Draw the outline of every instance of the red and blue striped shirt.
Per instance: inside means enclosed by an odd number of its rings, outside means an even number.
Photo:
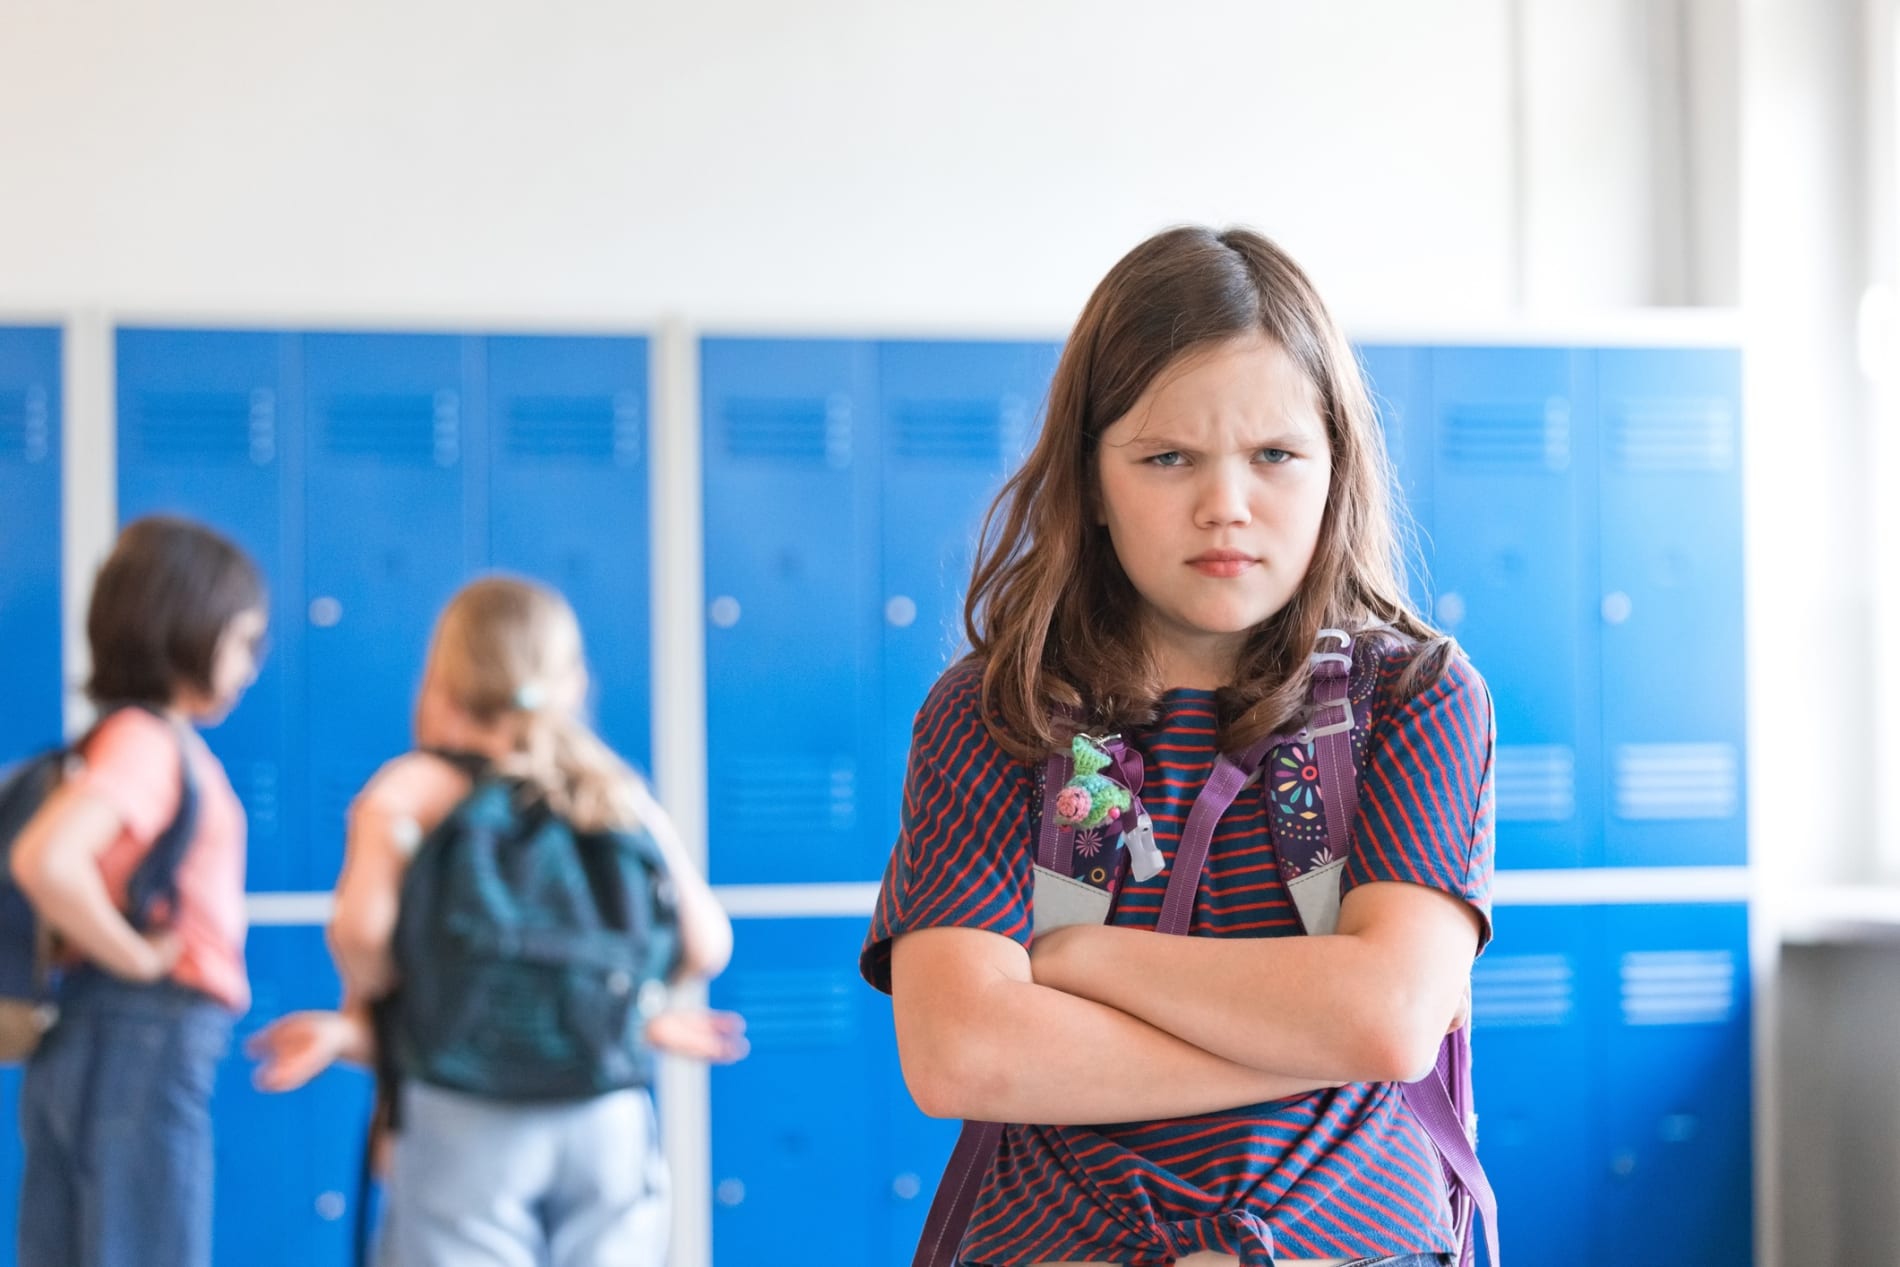
[[[1280,1256],[1321,1258],[1454,1251],[1445,1179],[1432,1145],[1395,1084],[1362,1083],[1179,1120],[1088,1126],[1011,1125],[978,1200],[959,1261],[1005,1267],[1059,1260],[1162,1264],[1196,1249],[1240,1253],[1254,1219],[1266,1225]],[[980,668],[967,660],[940,678],[916,718],[904,797],[902,830],[886,873],[860,966],[870,984],[889,992],[891,940],[905,932],[939,926],[971,927],[1030,943],[1032,869],[1040,812],[1035,768],[1010,756],[991,739],[980,718]],[[1362,637],[1358,654],[1378,657],[1359,807],[1342,889],[1380,880],[1422,884],[1460,896],[1481,914],[1488,938],[1493,861],[1492,784],[1493,717],[1488,692],[1469,662],[1455,656],[1444,676],[1406,700],[1397,695],[1403,659]],[[1262,794],[1249,788],[1222,817],[1215,832],[1189,930],[1196,936],[1286,936],[1303,931],[1277,866]],[[1155,725],[1129,737],[1143,754],[1147,772],[1143,795],[1163,855],[1171,860],[1188,814],[1217,757],[1213,692],[1181,689],[1165,693]],[[1151,929],[1157,920],[1168,874],[1142,882],[1125,875],[1111,922]]]

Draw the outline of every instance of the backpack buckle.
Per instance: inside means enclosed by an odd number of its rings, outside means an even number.
[[[1350,731],[1355,724],[1355,718],[1350,697],[1345,697],[1335,701],[1320,701],[1317,706],[1321,708],[1338,707],[1342,713],[1342,719],[1324,725],[1310,724],[1299,733],[1308,741],[1334,734]]]
[[[1323,647],[1329,640],[1337,639],[1341,645],[1339,650],[1315,650],[1309,657],[1310,662],[1322,676],[1335,676],[1350,672],[1352,665],[1352,640],[1350,635],[1343,630],[1329,628],[1320,630],[1316,637],[1316,645]],[[1333,665],[1339,666],[1336,670],[1325,667]]]

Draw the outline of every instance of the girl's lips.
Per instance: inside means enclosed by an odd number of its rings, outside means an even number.
[[[1249,556],[1219,552],[1212,552],[1189,560],[1189,565],[1204,575],[1219,578],[1230,578],[1238,576],[1255,565],[1257,560]]]

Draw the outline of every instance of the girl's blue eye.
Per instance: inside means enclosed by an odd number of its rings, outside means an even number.
[[[1183,464],[1186,460],[1184,455],[1177,451],[1169,451],[1152,456],[1149,460],[1150,464],[1162,467],[1175,467]]]
[[[1294,455],[1287,450],[1275,448],[1267,448],[1259,451],[1260,457],[1269,464],[1278,465],[1291,460]]]

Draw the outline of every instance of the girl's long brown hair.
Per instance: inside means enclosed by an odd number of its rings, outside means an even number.
[[[1233,682],[1216,694],[1222,746],[1230,752],[1298,722],[1311,684],[1309,656],[1322,627],[1372,633],[1415,646],[1408,686],[1441,670],[1451,643],[1411,611],[1403,595],[1399,543],[1389,504],[1390,467],[1377,420],[1351,348],[1303,271],[1273,242],[1249,230],[1181,227],[1152,236],[1120,260],[1093,292],[1060,356],[1039,441],[1022,467],[1008,480],[986,517],[965,609],[966,634],[981,664],[985,723],[999,743],[1022,760],[1038,761],[1082,729],[1120,730],[1152,723],[1163,686],[1142,641],[1138,598],[1096,516],[1096,456],[1101,433],[1130,410],[1159,374],[1192,348],[1261,332],[1282,346],[1314,386],[1331,449],[1331,484],[1313,559],[1293,599],[1248,635]]]

